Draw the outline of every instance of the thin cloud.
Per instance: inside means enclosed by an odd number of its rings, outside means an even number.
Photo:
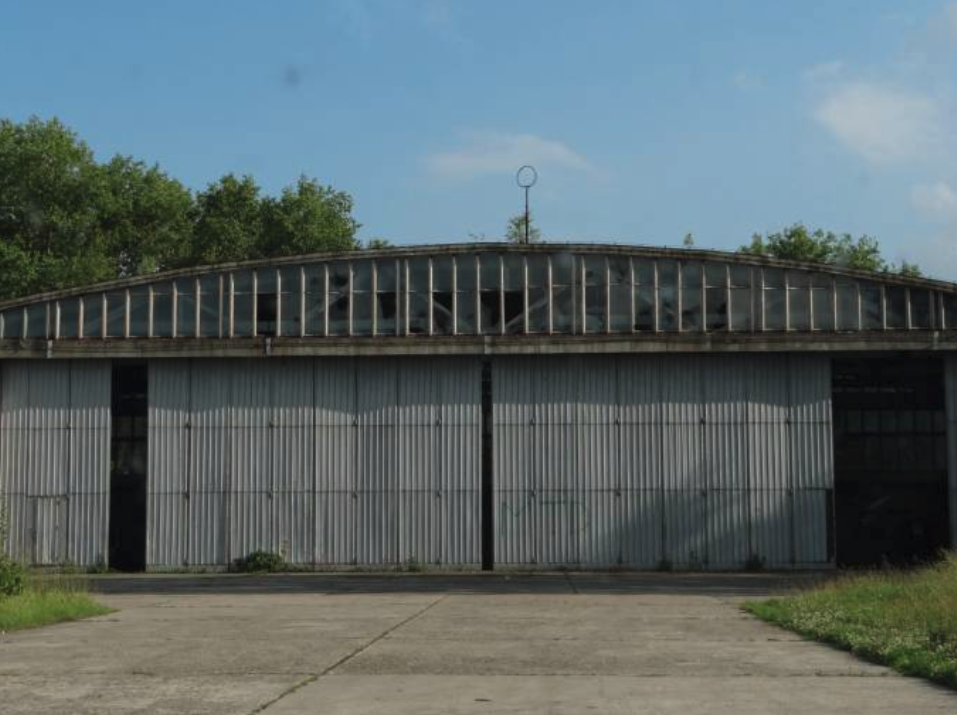
[[[531,133],[512,134],[485,132],[465,135],[466,144],[460,148],[428,157],[425,162],[428,172],[438,177],[458,179],[469,179],[484,175],[513,173],[523,164],[531,164],[540,169],[553,168],[592,173],[592,167],[586,159],[561,141],[547,139]]]
[[[844,67],[843,61],[839,60],[833,60],[815,64],[806,69],[802,74],[805,80],[811,82],[824,82],[833,80],[842,74]]]
[[[856,82],[841,85],[829,92],[813,113],[814,118],[848,149],[874,164],[905,162],[926,157],[939,147],[944,135],[942,128],[942,110],[936,98],[917,92],[874,83]]]
[[[746,70],[739,70],[732,76],[731,80],[735,87],[743,91],[757,90],[763,88],[764,84],[764,78],[761,74]]]
[[[940,220],[957,221],[957,191],[945,182],[939,181],[933,184],[922,184],[914,186],[911,192],[911,203],[923,217],[934,220]]]

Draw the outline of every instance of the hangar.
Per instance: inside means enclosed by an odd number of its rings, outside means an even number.
[[[281,553],[288,562],[316,568],[434,565],[444,567],[811,568],[914,560],[957,542],[957,284],[710,251],[607,245],[515,245],[485,243],[429,246],[306,256],[175,271],[0,303],[0,487],[9,525],[7,551],[36,564],[106,564],[121,569],[220,568],[258,548]]]

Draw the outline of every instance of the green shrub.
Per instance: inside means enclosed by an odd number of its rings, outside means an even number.
[[[23,593],[25,587],[26,571],[23,565],[5,556],[0,555],[0,597],[8,597],[17,596]]]
[[[286,566],[285,562],[281,554],[260,550],[256,550],[243,557],[237,558],[234,562],[234,570],[245,573],[275,572],[284,570]]]

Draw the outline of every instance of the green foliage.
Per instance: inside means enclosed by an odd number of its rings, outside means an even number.
[[[285,570],[286,564],[281,554],[260,550],[252,552],[244,557],[239,558],[234,561],[234,570],[245,573],[276,572]]]
[[[892,571],[843,578],[795,595],[746,604],[747,610],[763,619],[794,631],[804,636],[836,645],[863,657],[892,667],[902,673],[930,678],[957,688],[957,553],[951,552],[938,564],[914,572]]]
[[[416,573],[424,571],[425,569],[424,565],[417,559],[413,556],[411,556],[406,559],[405,564],[405,570],[411,573]]]
[[[387,239],[378,237],[373,237],[366,241],[363,247],[367,250],[379,250],[389,248],[394,245]]]
[[[57,574],[40,576],[25,573],[24,586],[18,594],[5,598],[0,598],[0,631],[8,631],[36,627],[110,613],[110,609],[98,603],[90,597],[86,582],[82,579],[67,575]]]
[[[264,196],[252,177],[227,175],[195,194],[156,167],[119,155],[103,163],[97,162],[90,148],[58,120],[30,119],[22,123],[0,119],[0,299],[201,263],[247,260],[311,252],[358,249],[355,234],[359,227],[352,216],[352,197],[303,176],[278,197]]]
[[[812,232],[802,224],[798,223],[786,228],[782,231],[765,235],[754,234],[750,244],[740,247],[740,252],[783,259],[822,263],[860,270],[894,272],[909,276],[921,276],[919,267],[904,261],[899,268],[889,263],[882,257],[879,242],[874,238],[865,235],[855,239],[849,234],[837,234],[819,229]]]
[[[4,555],[0,554],[0,600],[9,597],[20,595],[24,590],[26,578],[26,570],[23,565]]]
[[[695,246],[695,240],[693,234],[689,232],[684,237],[682,242],[682,246],[690,248]]]
[[[511,217],[508,221],[505,238],[508,242],[520,244],[525,243],[526,228],[525,224],[526,220],[525,213]],[[537,243],[542,240],[541,233],[535,224],[533,215],[530,213],[528,217],[528,243]]]

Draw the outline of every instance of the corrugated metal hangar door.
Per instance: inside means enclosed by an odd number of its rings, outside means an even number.
[[[382,358],[154,361],[150,365],[150,470],[148,566],[224,564],[255,549],[281,551],[290,562],[321,565],[448,564],[480,563],[480,520],[481,362],[470,359]]]

